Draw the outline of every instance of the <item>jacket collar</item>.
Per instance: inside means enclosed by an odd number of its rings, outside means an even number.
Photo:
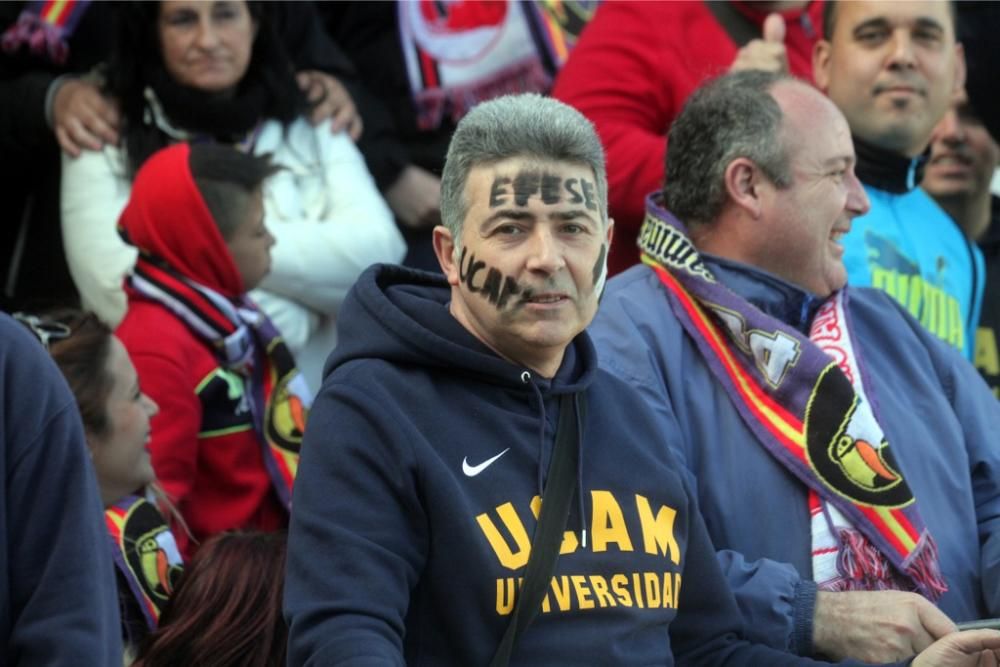
[[[857,160],[856,171],[859,180],[865,185],[894,194],[903,194],[917,187],[922,179],[924,165],[927,159],[925,154],[912,159],[876,146],[852,135]]]
[[[816,311],[825,300],[764,270],[739,262],[702,252],[702,259],[718,280],[734,293],[747,301],[766,314],[777,319],[807,335]]]

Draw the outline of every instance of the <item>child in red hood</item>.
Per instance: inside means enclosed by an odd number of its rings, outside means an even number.
[[[266,157],[247,155],[225,146],[176,144],[154,154],[137,173],[129,202],[118,221],[121,234],[140,251],[134,271],[126,280],[128,311],[116,332],[126,347],[143,382],[143,389],[161,408],[152,421],[150,448],[153,466],[160,483],[185,520],[188,531],[175,530],[181,552],[190,559],[200,540],[229,529],[279,530],[286,527],[299,448],[311,397],[288,349],[271,322],[245,294],[267,275],[274,240],[264,225],[261,183],[276,170]]]

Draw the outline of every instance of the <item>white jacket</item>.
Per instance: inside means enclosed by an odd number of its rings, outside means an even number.
[[[266,181],[264,191],[265,224],[276,239],[270,273],[251,295],[276,324],[313,387],[318,388],[322,365],[336,341],[334,317],[347,292],[365,267],[377,262],[400,263],[406,251],[405,243],[358,150],[344,133],[332,134],[326,124],[314,127],[301,118],[284,130],[278,121],[264,122],[254,147],[254,154],[272,153],[272,162],[285,168]],[[127,305],[121,283],[134,264],[137,250],[123,242],[117,232],[117,220],[127,202],[131,187],[122,150],[109,146],[100,151],[86,151],[76,159],[63,154],[61,205],[64,246],[70,270],[84,305],[113,327],[122,319]],[[172,138],[186,140],[186,134],[171,127],[161,115],[156,122]]]

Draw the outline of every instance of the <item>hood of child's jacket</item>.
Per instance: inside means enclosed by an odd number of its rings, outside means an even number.
[[[179,143],[166,148],[152,155],[139,170],[132,185],[130,199],[119,220],[119,228],[126,240],[152,261],[164,263],[185,277],[231,298],[237,297],[245,291],[242,279],[225,242],[194,181],[188,159],[190,150],[187,144]]]

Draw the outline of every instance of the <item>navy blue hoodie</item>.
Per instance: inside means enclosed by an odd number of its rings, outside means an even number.
[[[488,665],[507,626],[524,569],[553,444],[561,394],[586,392],[588,405],[580,440],[580,485],[542,612],[525,632],[513,655],[513,665],[661,665],[682,664],[779,665],[811,662],[738,640],[741,618],[717,564],[702,521],[664,443],[644,405],[628,386],[597,367],[594,349],[586,333],[573,340],[555,377],[549,380],[499,357],[475,338],[447,310],[451,291],[442,277],[381,265],[364,273],[341,308],[339,340],[307,427],[293,502],[284,608],[290,623],[289,665]]]

